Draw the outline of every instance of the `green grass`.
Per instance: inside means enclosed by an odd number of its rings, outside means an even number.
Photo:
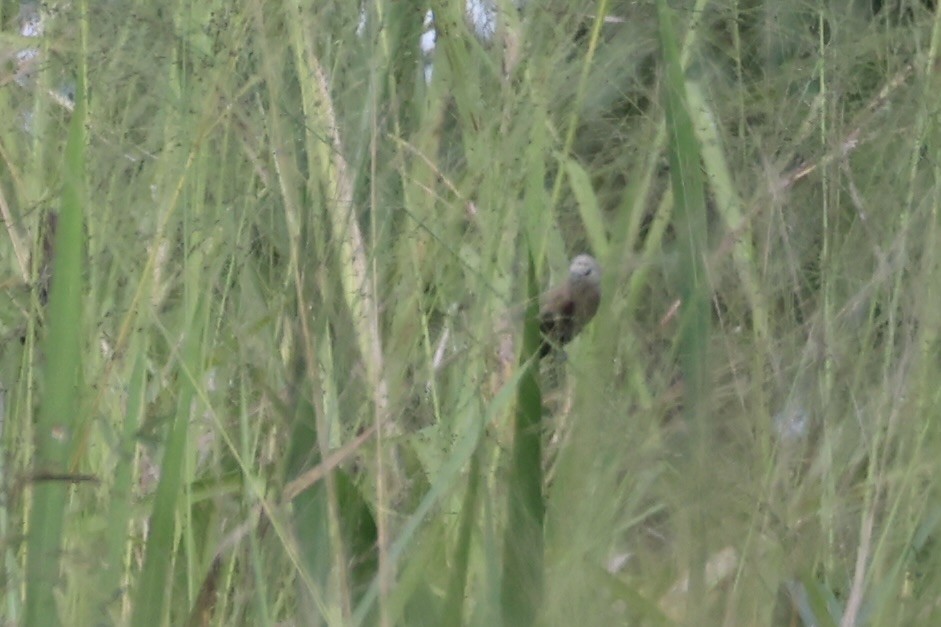
[[[359,30],[359,3],[73,3],[44,14],[45,38],[16,35],[19,3],[0,3],[0,284],[0,594],[0,622],[27,625],[525,625],[929,625],[939,622],[941,428],[941,313],[941,138],[938,67],[941,16],[924,2],[861,2],[553,1],[519,11],[503,0],[494,41],[476,38],[457,3],[375,0]],[[580,251],[595,254],[604,268],[602,310],[561,360],[532,364],[534,298]],[[437,13],[438,37],[431,83],[417,45],[427,8]],[[34,69],[18,68],[16,52],[33,43],[40,52]]]

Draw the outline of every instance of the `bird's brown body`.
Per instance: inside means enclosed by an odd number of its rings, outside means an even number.
[[[548,291],[542,296],[540,304],[540,329],[544,340],[539,349],[539,357],[546,357],[554,347],[561,347],[573,339],[595,315],[600,303],[600,267],[593,257],[584,254],[576,257],[571,264],[568,277],[558,286]]]

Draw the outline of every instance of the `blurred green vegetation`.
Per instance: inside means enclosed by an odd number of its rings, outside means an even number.
[[[460,2],[406,0],[160,3],[21,3],[0,1],[0,481],[1,621],[9,624],[332,625],[486,625],[534,622],[549,625],[882,625],[937,624],[941,461],[941,312],[940,11],[928,0],[698,0],[487,2],[491,31],[469,21]],[[564,355],[530,366],[522,346],[526,305],[581,252],[592,252],[604,267],[602,310]],[[434,11],[435,50],[419,49],[427,11]],[[20,30],[30,19],[43,26],[41,38]]]

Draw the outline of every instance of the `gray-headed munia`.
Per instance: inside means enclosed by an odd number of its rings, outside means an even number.
[[[539,350],[539,356],[544,357],[550,353],[553,347],[560,347],[572,340],[596,314],[600,301],[601,268],[591,255],[583,254],[574,258],[570,265],[568,278],[559,285],[545,292],[541,297],[539,320],[543,341]]]

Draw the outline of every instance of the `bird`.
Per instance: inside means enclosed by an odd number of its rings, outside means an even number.
[[[554,348],[559,348],[571,341],[595,315],[599,307],[601,296],[600,290],[601,272],[600,264],[590,255],[581,253],[572,260],[567,278],[560,284],[546,291],[540,298],[539,327],[543,338],[538,354],[540,358],[546,357]]]

